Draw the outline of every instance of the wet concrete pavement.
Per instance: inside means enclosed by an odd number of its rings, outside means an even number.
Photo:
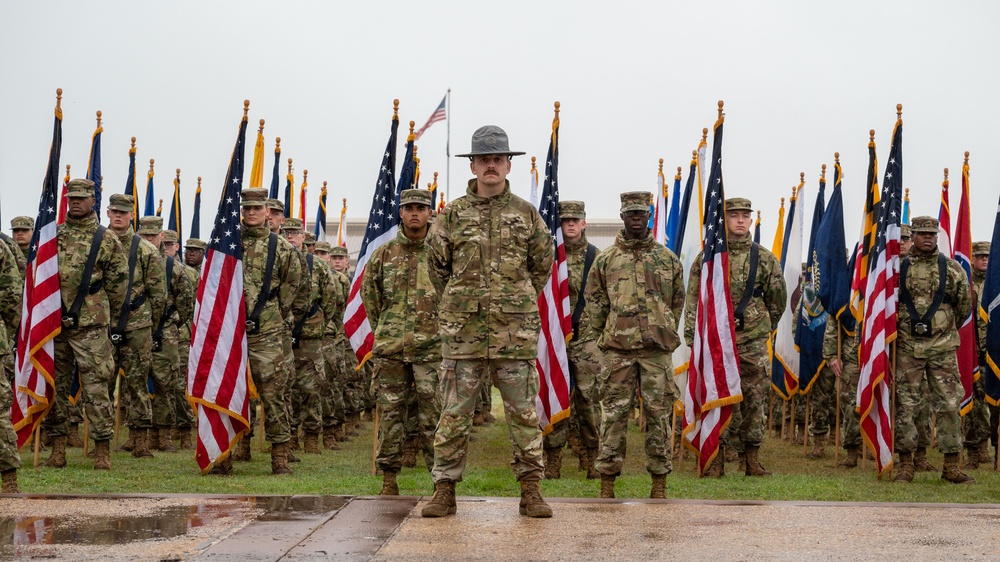
[[[556,560],[759,559],[778,560],[935,559],[1000,560],[1000,547],[992,538],[1000,528],[1000,505],[889,504],[818,502],[734,502],[679,500],[653,501],[581,499],[550,499],[556,517],[538,521],[518,516],[517,498],[459,498],[458,515],[441,519],[421,519],[418,512],[427,498],[409,497],[388,498],[332,496],[177,496],[29,496],[0,498],[0,555],[3,559],[260,561],[267,560]]]

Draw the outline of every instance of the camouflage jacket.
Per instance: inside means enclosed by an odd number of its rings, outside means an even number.
[[[324,337],[333,339],[338,342],[346,342],[346,335],[343,320],[344,311],[350,288],[350,280],[347,274],[334,270],[331,266],[330,270],[333,280],[331,287],[336,293],[340,304],[339,309],[332,318],[326,318],[327,323]]]
[[[972,310],[971,291],[966,273],[955,260],[947,259],[945,292],[943,301],[932,317],[928,337],[914,337],[909,311],[903,300],[901,290],[898,305],[897,351],[910,357],[925,358],[957,350],[960,340],[957,328],[959,322]],[[911,295],[916,313],[921,316],[929,310],[939,286],[938,250],[924,255],[911,246],[908,258],[909,266],[906,281],[906,287]]]
[[[128,277],[127,256],[114,232],[109,229],[105,231],[91,279],[91,286],[101,283],[101,289],[85,297],[79,315],[78,327],[108,326],[117,321],[126,294]],[[61,296],[64,308],[68,311],[75,300],[90,251],[94,232],[100,226],[95,212],[81,219],[67,217],[64,224],[58,227],[58,255]],[[85,292],[89,287],[82,287]]]
[[[784,310],[788,295],[779,260],[762,245],[759,249],[757,273],[754,283],[754,293],[744,313],[744,330],[736,332],[736,344],[740,345],[755,340],[766,339],[775,328]],[[729,273],[730,294],[734,311],[738,306],[743,296],[750,271],[750,252],[752,239],[748,236],[739,240],[729,236],[728,243]],[[698,298],[703,253],[699,252],[691,267],[687,291],[685,322],[685,341],[693,341],[695,314]]]
[[[655,242],[651,231],[642,240],[628,240],[624,238],[624,230],[620,230],[613,245],[602,252],[596,259],[588,279],[587,296],[588,313],[594,329],[599,332],[598,342],[599,348],[625,351],[640,350],[655,350],[671,353],[680,343],[677,329],[684,302],[683,268],[676,256],[662,245]]]
[[[439,295],[439,322],[443,357],[449,359],[534,359],[537,355],[537,340],[540,327],[537,299],[550,275],[554,256],[553,238],[538,212],[530,203],[511,193],[508,182],[503,192],[493,197],[482,197],[477,194],[477,180],[469,180],[466,195],[451,202],[435,220],[428,237],[430,277]]]
[[[192,289],[192,300],[191,315],[186,318],[179,326],[179,335],[180,339],[190,341],[193,322],[193,314],[194,308],[197,298],[197,291],[200,280],[200,268],[184,265],[183,271],[187,275],[189,284]],[[180,259],[177,263],[180,263]]]
[[[283,237],[279,233],[279,240],[287,243],[294,253],[299,263],[300,276],[294,298],[290,316],[286,317],[289,329],[297,324],[308,311],[311,301],[312,292],[307,261],[304,253],[293,246]]]
[[[165,253],[161,253],[161,257],[167,265],[172,258],[173,262],[170,283],[170,290],[166,292],[166,300],[163,311],[173,307],[171,318],[166,321],[172,323],[182,329],[186,326],[190,326],[194,308],[195,298],[194,288],[191,283],[190,278],[185,270],[186,268],[180,259],[168,257]]]
[[[4,233],[0,233],[0,237],[11,252],[16,267],[22,279],[24,278],[26,267],[26,255],[17,244],[12,237]]]
[[[438,327],[437,296],[428,271],[426,239],[414,240],[407,238],[400,226],[396,237],[378,248],[369,259],[364,272],[361,291],[367,317],[374,335],[373,356],[399,358],[408,363],[441,360],[441,349]]]
[[[307,317],[304,322],[300,338],[305,339],[323,339],[328,318],[334,318],[343,306],[338,285],[329,266],[323,260],[311,255],[305,255],[306,261],[306,270],[309,274],[310,284],[310,294],[306,313]],[[314,305],[316,310],[311,317],[307,315],[312,312]],[[311,269],[309,264],[310,260],[312,264]]]
[[[580,240],[575,243],[564,243],[568,271],[569,283],[570,315],[575,309],[581,296],[586,300],[586,295],[580,295],[580,288],[583,282],[583,272],[589,243],[584,230]],[[569,344],[570,348],[596,339],[599,332],[595,331],[589,319],[589,316],[585,305],[580,317],[576,336]],[[597,256],[602,252],[597,249]]]
[[[830,315],[826,323],[825,328],[822,352],[824,359],[829,360],[838,358],[838,329],[840,322],[835,319]],[[859,330],[856,329],[854,335],[851,335],[841,328],[840,331],[841,360],[853,347],[854,353],[852,357],[856,356],[859,344]],[[848,308],[843,314],[852,314]]]
[[[167,301],[164,259],[157,248],[140,237],[136,256],[130,303],[132,310],[128,315],[126,330],[131,330],[150,327],[155,331]],[[133,238],[138,237],[131,226],[122,234],[118,235],[127,263]],[[117,316],[110,322],[113,328],[117,323]],[[135,307],[139,299],[144,299],[139,307]]]
[[[23,282],[17,269],[17,265],[12,251],[6,245],[0,244],[0,357],[12,353],[16,340],[16,334],[20,321],[22,304]]]
[[[268,299],[262,310],[258,324],[260,334],[270,335],[287,332],[286,319],[293,317],[293,308],[302,273],[300,263],[290,243],[280,236],[278,238],[270,288],[273,298],[260,294],[262,287],[267,258],[270,232],[266,224],[254,227],[242,226],[241,235],[244,255],[243,270],[245,303],[248,319],[254,309],[259,298]]]
[[[985,281],[985,272],[979,272],[973,268],[972,275],[973,303],[974,308],[973,312],[977,330],[978,349],[981,353],[985,350],[986,342],[986,333],[987,323],[983,319],[980,313],[980,309],[982,306],[982,301],[983,289]]]

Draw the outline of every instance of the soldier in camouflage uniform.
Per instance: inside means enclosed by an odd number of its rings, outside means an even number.
[[[304,313],[293,309],[300,280],[303,276],[294,248],[283,238],[277,235],[268,292],[264,292],[265,277],[271,235],[267,223],[267,188],[248,188],[243,190],[241,203],[243,219],[241,234],[244,255],[243,266],[245,303],[247,308],[247,337],[250,371],[263,407],[265,422],[265,438],[271,445],[271,465],[273,474],[291,474],[288,463],[290,432],[290,419],[286,401],[288,381],[283,345],[275,345],[276,341],[285,339],[288,330],[286,319]],[[232,469],[231,457],[213,467],[213,474],[228,474]],[[259,317],[253,317],[259,299],[265,299]]]
[[[45,465],[60,468],[66,465],[65,452],[67,425],[67,406],[74,375],[74,368],[78,370],[81,389],[80,402],[90,423],[91,436],[95,439],[95,469],[111,469],[109,445],[114,429],[114,415],[108,388],[113,383],[114,351],[108,332],[109,326],[116,321],[126,297],[128,278],[127,256],[114,232],[106,231],[97,239],[99,250],[89,283],[83,276],[95,235],[100,227],[97,215],[94,211],[94,182],[84,179],[73,179],[67,185],[68,211],[66,222],[58,227],[58,261],[63,314],[62,331],[55,337],[55,399],[42,425],[53,437],[53,450]],[[81,306],[75,311],[73,305],[79,291],[85,291]]]
[[[34,218],[26,216],[18,216],[11,220],[11,229],[12,237],[16,245],[20,252],[14,252],[12,248],[12,254],[23,279],[26,265],[26,261],[34,227]]]
[[[437,295],[428,270],[426,239],[432,199],[430,190],[408,189],[401,192],[399,213],[401,218],[396,237],[375,250],[365,268],[361,291],[366,313],[374,338],[372,357],[374,364],[374,381],[380,414],[376,466],[383,471],[383,486],[380,495],[399,495],[396,477],[402,466],[402,449],[406,435],[409,397],[415,393],[421,449],[428,469],[434,466],[434,433],[441,412],[436,395],[441,354],[440,338],[438,332]]]
[[[605,354],[608,372],[601,403],[602,408],[600,449],[595,467],[601,475],[601,498],[614,498],[614,480],[621,473],[626,453],[626,438],[629,416],[636,406],[636,393],[640,396],[646,429],[645,441],[646,469],[652,475],[651,499],[665,499],[665,476],[671,472],[669,418],[678,395],[672,362],[672,352],[681,344],[677,329],[684,302],[683,266],[675,255],[655,240],[648,225],[650,192],[628,192],[621,194],[621,215],[624,225],[614,244],[598,256],[588,278],[587,303],[591,324],[598,335],[598,345]]]
[[[338,289],[328,265],[311,254],[304,254],[310,290],[306,313],[292,329],[295,372],[291,383],[292,411],[292,434],[301,426],[304,433],[304,452],[311,454],[321,454],[319,438],[323,430],[323,405],[320,393],[325,381],[325,361],[323,353],[323,338],[328,318],[334,317],[339,309],[337,294]],[[304,250],[304,235],[300,219],[290,218],[284,222],[283,230],[290,243],[297,249]]]
[[[958,456],[962,446],[960,412],[960,403],[963,391],[958,371],[956,351],[960,342],[956,324],[971,310],[971,292],[966,274],[959,264],[940,253],[937,247],[938,221],[931,217],[917,217],[912,220],[913,245],[900,267],[900,279],[897,340],[895,448],[899,455],[899,469],[895,481],[911,482],[914,474],[913,453],[917,446],[917,429],[913,418],[924,400],[935,413],[938,447],[945,457],[942,479],[956,483],[974,482],[973,478],[961,472],[958,465]],[[923,394],[920,389],[925,382],[930,392]],[[940,282],[943,275],[944,287]]]
[[[927,461],[926,452],[931,444],[931,413],[928,400],[923,400],[914,416],[914,421],[917,431],[917,447],[914,453],[914,467],[916,472],[937,472],[936,468]],[[900,249],[900,259],[907,257],[911,244],[912,234],[911,225],[905,224],[901,226]],[[926,382],[922,382],[920,386],[920,396],[926,396],[928,391]],[[867,451],[868,458],[872,460],[871,451]]]
[[[342,355],[344,367],[342,374],[342,381],[344,400],[346,409],[345,414],[346,421],[344,427],[345,436],[349,438],[358,435],[358,428],[362,427],[361,413],[364,409],[363,382],[363,374],[357,366],[358,360],[349,341],[346,336],[342,317],[336,329],[339,331],[338,338],[341,344],[338,348]],[[350,285],[350,258],[346,248],[339,246],[333,246],[329,255],[332,269],[340,273],[342,282],[349,293]]]
[[[110,228],[118,237],[130,268],[131,292],[127,300],[128,309],[112,320],[111,332],[116,354],[116,364],[124,376],[120,384],[121,403],[129,429],[129,439],[122,448],[137,458],[152,458],[149,448],[155,448],[151,399],[148,389],[148,380],[152,373],[153,330],[159,323],[166,300],[166,284],[164,264],[157,247],[142,238],[141,234],[161,233],[162,229],[162,217],[145,217],[140,221],[139,236],[134,232],[131,223],[133,216],[133,197],[115,193],[110,197],[107,212]],[[134,261],[131,250],[135,246]],[[115,389],[112,381],[110,389]]]
[[[540,494],[540,482],[543,472],[542,433],[534,406],[540,384],[535,365],[540,324],[537,300],[550,275],[554,256],[553,239],[539,213],[530,203],[512,194],[506,177],[511,168],[511,157],[524,152],[510,152],[506,133],[497,126],[483,126],[472,135],[472,152],[458,156],[471,158],[470,168],[476,178],[469,181],[466,195],[453,201],[436,217],[428,239],[431,279],[440,296],[439,319],[443,358],[439,376],[442,413],[435,435],[433,478],[435,482],[434,498],[422,509],[422,516],[439,517],[455,513],[455,483],[461,480],[464,470],[475,402],[483,385],[491,382],[499,388],[504,404],[514,455],[512,466],[521,487],[520,514],[532,517],[550,517],[553,513]]]
[[[193,307],[192,317],[186,319],[179,328],[178,348],[180,375],[175,393],[175,403],[176,407],[175,416],[180,439],[179,448],[183,450],[193,449],[192,431],[196,426],[196,420],[193,412],[186,398],[187,392],[187,376],[190,347],[193,324]],[[184,251],[185,272],[188,276],[196,303],[201,274],[201,269],[207,248],[207,244],[202,240],[190,238],[185,242]]]
[[[569,278],[570,309],[574,322],[574,336],[567,346],[567,357],[574,384],[572,397],[570,417],[556,423],[544,438],[543,443],[545,454],[545,478],[560,478],[562,450],[566,445],[572,422],[576,423],[584,451],[581,460],[589,478],[599,478],[594,465],[598,453],[601,411],[597,391],[598,379],[602,372],[602,354],[598,348],[597,339],[599,332],[593,329],[585,308],[587,282],[583,277],[589,259],[591,268],[599,251],[595,246],[592,251],[586,236],[586,214],[584,201],[560,201],[559,211]]]
[[[986,324],[979,315],[979,309],[981,305],[982,293],[991,245],[987,240],[973,243],[971,267],[973,298],[973,319],[976,325],[980,372],[974,383],[974,402],[971,410],[963,419],[965,427],[964,440],[967,451],[966,468],[976,469],[981,462],[991,466],[993,459],[989,453],[991,408],[987,404],[985,392],[985,381],[981,373],[988,369],[985,360],[985,348]]]
[[[759,462],[759,449],[765,438],[765,416],[770,378],[771,359],[767,344],[770,335],[784,311],[788,294],[778,259],[768,250],[753,243],[750,234],[752,207],[750,200],[743,198],[732,198],[725,201],[728,241],[730,294],[734,308],[737,351],[739,355],[742,401],[733,407],[731,422],[721,437],[722,444],[737,451],[741,469],[748,476],[767,476],[771,474]],[[691,268],[688,286],[685,334],[687,340],[692,342],[700,282],[702,253],[698,254]],[[724,476],[724,458],[718,454],[704,475],[711,477]],[[749,279],[754,245],[758,255],[757,271],[755,279]],[[738,305],[749,289],[751,297],[740,318]]]
[[[10,357],[15,355],[16,335],[20,322],[22,303],[22,281],[17,269],[16,261],[10,249],[0,244],[0,362],[7,363]],[[11,422],[11,409],[13,397],[13,391],[6,377],[0,377],[0,481],[2,481],[2,493],[20,493],[17,482],[17,471],[20,467],[20,459],[17,449],[17,437]]]
[[[337,312],[327,322],[323,339],[324,345],[325,381],[323,393],[324,445],[329,449],[338,449],[337,442],[351,439],[344,431],[347,409],[345,401],[346,362],[345,364],[343,313],[349,288],[349,281],[343,273],[333,268],[330,255],[334,248],[327,242],[321,241],[316,243],[315,256],[329,265],[334,283],[333,290],[338,303]]]
[[[169,229],[157,235],[141,234],[146,240],[155,245],[159,242],[162,249],[161,256],[165,262],[166,294],[167,298],[160,321],[153,333],[153,369],[154,397],[152,402],[154,428],[150,430],[150,443],[156,443],[158,451],[175,452],[172,435],[182,424],[177,412],[186,413],[192,418],[191,409],[186,400],[186,379],[187,365],[181,368],[180,348],[181,330],[190,327],[195,303],[195,289],[183,263],[176,256],[178,241],[177,233]],[[189,436],[193,421],[184,420],[185,431]],[[189,348],[190,338],[189,333],[187,343]],[[158,438],[154,440],[153,436],[158,434]]]

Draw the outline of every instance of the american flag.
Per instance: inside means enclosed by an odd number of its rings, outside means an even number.
[[[973,408],[974,390],[974,381],[979,379],[979,358],[976,323],[974,317],[975,305],[973,309],[962,314],[962,320],[959,326],[960,344],[957,353],[959,372],[964,391],[960,409],[962,415],[967,414]],[[971,261],[972,253],[971,216],[969,181],[969,167],[967,158],[963,166],[962,181],[962,190],[954,240],[954,257],[965,271],[970,285],[970,297],[971,295],[972,273]],[[955,314],[961,314],[960,310]]]
[[[363,239],[344,314],[345,332],[355,352],[359,364],[363,363],[370,355],[373,343],[373,336],[361,296],[360,290],[366,264],[369,258],[376,249],[396,236],[399,220],[397,203],[399,195],[395,178],[395,163],[398,123],[398,115],[394,113],[392,120],[390,135],[381,164],[374,193],[369,219]],[[406,156],[412,162],[412,144],[408,139]]]
[[[226,458],[233,447],[249,428],[249,400],[251,391],[249,382],[245,300],[243,282],[243,251],[241,238],[240,207],[244,165],[244,154],[247,119],[245,110],[227,174],[222,197],[209,242],[196,301],[187,379],[187,399],[198,414],[198,440],[195,459],[203,473],[208,471],[212,463]]]
[[[418,140],[427,129],[434,123],[445,120],[447,116],[446,113],[446,105],[448,94],[446,95],[424,125],[414,133],[414,140]]]
[[[22,305],[21,322],[17,333],[15,367],[15,393],[11,411],[11,422],[16,433],[18,449],[24,445],[50,408],[55,395],[54,373],[55,368],[53,339],[61,332],[61,296],[58,269],[57,212],[59,203],[58,194],[58,180],[62,135],[62,112],[57,102],[49,159],[30,247],[28,251]]]
[[[720,110],[720,116],[714,127],[713,159],[706,189],[704,220],[704,249],[688,380],[684,396],[684,434],[687,446],[698,454],[699,472],[703,473],[718,453],[720,435],[731,419],[732,405],[742,401],[732,302],[729,285],[729,265],[724,202],[725,198],[722,171],[722,159],[723,117]]]
[[[889,159],[885,173],[872,249],[868,257],[869,270],[866,278],[863,322],[860,350],[860,375],[857,398],[858,410],[860,414],[862,434],[868,446],[874,451],[878,473],[881,474],[893,464],[893,432],[890,408],[889,344],[895,339],[897,326],[897,306],[900,258],[899,252],[902,195],[902,121],[899,117],[894,127]]]
[[[546,169],[538,209],[553,238],[555,249],[555,256],[550,277],[538,299],[538,309],[541,323],[536,364],[540,379],[540,388],[536,403],[537,416],[544,433],[550,432],[554,423],[569,416],[571,383],[566,346],[567,341],[572,335],[572,313],[569,301],[569,288],[568,269],[559,215],[558,168],[558,139],[559,119],[557,107],[553,121],[549,147],[546,158]]]

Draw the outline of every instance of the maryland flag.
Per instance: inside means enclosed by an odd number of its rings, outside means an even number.
[[[852,295],[850,307],[858,324],[862,321],[864,314],[864,302],[869,266],[869,256],[875,243],[876,228],[880,206],[880,192],[878,182],[878,166],[874,136],[874,130],[870,130],[869,154],[869,162],[866,185],[867,189],[860,240],[855,251],[855,266],[852,281]]]

